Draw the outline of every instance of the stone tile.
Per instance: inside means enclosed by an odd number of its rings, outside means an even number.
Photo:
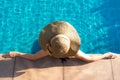
[[[3,56],[0,54],[0,80],[12,80],[14,69],[14,65],[15,59],[11,58],[13,59],[9,58],[5,58],[7,59],[1,57]]]
[[[17,58],[16,61],[16,65],[14,75],[14,80],[62,80],[63,78],[63,67],[60,59],[57,59],[49,57],[45,57],[45,58],[40,59],[36,61],[31,61],[21,58]]]
[[[112,63],[112,67],[113,71],[114,80],[120,80],[120,58],[115,58],[117,59],[111,59]]]
[[[77,59],[70,59],[65,62],[64,63],[64,80],[113,80],[111,67],[111,63],[110,60],[102,60],[90,63],[86,63],[81,61]]]

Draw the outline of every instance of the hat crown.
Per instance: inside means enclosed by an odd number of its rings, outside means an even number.
[[[63,55],[65,54],[69,51],[70,45],[70,41],[68,37],[64,35],[60,34],[55,36],[51,39],[50,44],[50,49],[52,53],[50,54],[54,53],[53,54],[59,55]]]

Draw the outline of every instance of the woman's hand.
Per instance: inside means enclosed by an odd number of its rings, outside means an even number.
[[[7,58],[12,58],[17,56],[20,57],[30,60],[36,60],[42,58],[49,55],[48,54],[46,51],[42,50],[39,51],[33,54],[27,53],[17,52],[13,51],[6,54],[3,54],[2,57]]]
[[[19,52],[12,51],[10,52],[6,53],[8,54],[3,54],[2,57],[7,58],[11,58],[15,57],[19,55]]]
[[[118,57],[118,54],[112,53],[113,52],[109,52],[107,53],[106,53],[103,55],[105,59],[114,59]]]
[[[96,55],[90,56],[87,54],[86,54],[80,50],[79,50],[77,54],[74,56],[79,59],[87,62],[91,62],[103,59],[113,59],[119,57],[119,54],[114,53],[110,52],[106,53],[102,55]]]

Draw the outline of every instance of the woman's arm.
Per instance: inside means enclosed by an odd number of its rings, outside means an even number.
[[[96,61],[102,59],[108,58],[109,59],[118,57],[117,56],[117,54],[114,54],[110,52],[107,53],[102,55],[98,55],[90,56],[79,50],[77,54],[76,53],[75,57],[82,60],[86,62],[91,62]]]
[[[48,55],[46,51],[42,50],[38,51],[37,53],[33,54],[29,54],[18,52],[10,52],[6,54],[3,54],[4,59],[5,58],[9,58],[18,56],[26,59],[32,60],[36,60],[40,58],[44,57]]]

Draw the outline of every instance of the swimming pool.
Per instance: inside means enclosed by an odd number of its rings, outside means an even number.
[[[84,52],[89,53],[103,53],[109,51],[120,53],[120,5],[120,0],[0,0],[0,49],[0,53],[4,53],[10,51],[18,51],[28,53],[33,53],[39,50],[40,48],[38,44],[38,36],[41,29],[49,23],[58,20],[62,20],[70,22],[77,30],[82,41],[81,48]]]

